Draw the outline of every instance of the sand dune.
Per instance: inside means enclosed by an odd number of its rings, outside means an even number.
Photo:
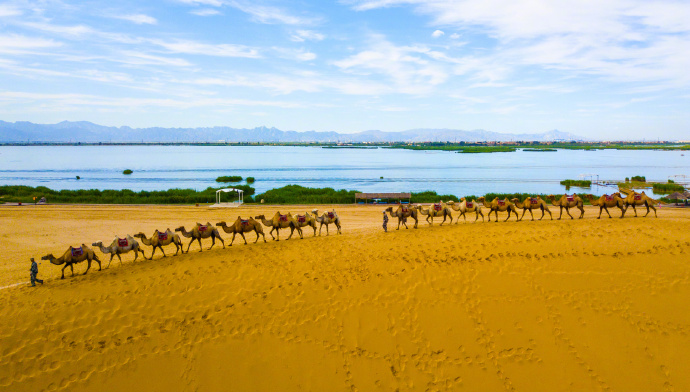
[[[593,390],[690,391],[690,264],[690,211],[662,209],[658,218],[594,219],[599,209],[587,208],[584,220],[502,222],[432,226],[420,221],[420,229],[381,232],[381,207],[336,206],[343,223],[343,235],[313,238],[309,228],[302,239],[253,244],[253,232],[230,248],[198,252],[196,243],[186,255],[133,262],[131,252],[101,271],[92,266],[90,273],[60,280],[60,268],[43,261],[39,274],[47,279],[44,287],[13,286],[0,291],[0,391],[93,391],[360,390],[512,390],[516,391]],[[311,210],[312,206],[246,207],[234,211],[188,207],[47,206],[23,208],[0,208],[0,287],[28,281],[28,259],[50,252],[59,255],[70,245],[112,240],[114,236],[202,222],[233,221],[238,215]],[[76,266],[75,274],[85,271],[84,263]]]

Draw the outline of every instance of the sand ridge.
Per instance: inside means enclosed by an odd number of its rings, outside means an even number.
[[[690,213],[683,210],[661,210],[658,218],[594,219],[595,209],[587,208],[584,220],[457,224],[429,227],[421,220],[419,229],[381,232],[381,207],[335,206],[343,222],[343,235],[313,238],[305,229],[305,239],[253,244],[235,244],[231,249],[197,252],[194,244],[189,254],[133,263],[131,254],[123,256],[124,264],[59,281],[59,267],[42,263],[41,272],[49,277],[46,287],[33,288],[22,286],[1,290],[0,357],[0,390],[314,390],[610,390],[690,390],[690,316],[686,310],[690,301],[690,269],[688,265]],[[25,234],[14,234],[3,224],[0,235],[16,244],[15,253],[2,249],[4,284],[28,274],[27,257],[5,258],[23,252],[34,254],[85,238],[93,238],[139,226],[147,235],[170,222],[217,222],[219,211],[176,207],[53,207],[55,210],[34,210],[29,218],[18,210],[0,211],[1,220],[27,221]],[[256,210],[222,211],[228,221]],[[295,213],[312,208],[275,207]],[[86,269],[81,263],[74,272]]]

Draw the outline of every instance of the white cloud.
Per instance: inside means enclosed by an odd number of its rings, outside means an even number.
[[[318,22],[317,18],[304,17],[296,16],[280,8],[268,6],[259,5],[253,2],[247,1],[230,0],[226,4],[252,16],[252,19],[260,23],[271,24],[304,25],[311,25]]]
[[[199,9],[190,11],[190,13],[199,16],[209,16],[218,15],[221,13],[218,10],[209,8],[202,8],[204,9]]]
[[[303,42],[307,40],[314,41],[321,41],[326,37],[322,34],[314,31],[308,30],[297,30],[291,35],[290,40],[297,42]]]
[[[279,57],[291,60],[304,61],[310,61],[315,59],[318,57],[315,53],[307,51],[300,49],[294,49],[274,47],[273,50],[277,53]]]
[[[62,46],[61,42],[41,38],[27,37],[22,35],[12,34],[0,35],[0,53],[8,54],[41,53],[44,49]]]
[[[167,41],[155,39],[149,41],[172,52],[177,53],[204,55],[210,56],[229,57],[259,58],[261,57],[257,49],[251,48],[243,45],[225,44],[209,44],[188,40]]]
[[[443,31],[439,30],[435,30],[432,34],[433,39],[434,38],[438,38],[444,35],[445,33]]]
[[[202,5],[219,7],[223,5],[223,1],[219,0],[177,0],[180,2],[185,4],[198,5]]]
[[[11,5],[7,4],[0,4],[0,17],[6,17],[17,16],[22,15],[22,11]]]
[[[458,39],[462,36],[461,35],[457,33],[454,33],[450,35],[450,38],[453,39]]]
[[[157,20],[150,16],[143,14],[132,14],[128,15],[113,15],[114,18],[125,20],[132,22],[136,24],[157,24]]]

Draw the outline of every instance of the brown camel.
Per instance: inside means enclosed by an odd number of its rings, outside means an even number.
[[[277,211],[271,220],[266,219],[264,214],[255,217],[255,219],[259,219],[265,227],[271,227],[271,231],[269,233],[274,240],[279,241],[279,229],[284,228],[290,228],[291,230],[290,236],[286,239],[289,240],[296,229],[301,238],[303,237],[301,228],[298,225],[297,220],[293,217],[291,213],[283,214]],[[275,229],[276,233],[276,237],[274,237],[272,233]]]
[[[336,226],[338,234],[342,234],[341,229],[341,223],[337,213],[333,210],[329,212],[325,212],[320,216],[318,216],[318,209],[311,210],[316,217],[316,221],[320,223],[319,230],[319,237],[321,234],[322,225],[326,225],[327,231],[327,237],[329,234],[329,226],[332,222]]]
[[[99,271],[101,271],[101,262],[93,250],[84,244],[83,244],[78,248],[70,247],[61,257],[55,258],[52,253],[41,257],[41,260],[49,260],[52,264],[59,265],[65,264],[62,270],[62,274],[61,279],[64,279],[64,270],[69,266],[72,272],[72,277],[74,275],[73,265],[81,262],[85,260],[88,262],[87,268],[83,275],[87,273],[91,266],[91,263],[94,259],[99,265]]]
[[[523,214],[518,221],[522,220],[526,212],[529,211],[531,215],[532,219],[530,220],[534,221],[534,217],[532,211],[534,209],[540,209],[543,215],[538,219],[541,220],[544,216],[547,211],[553,221],[552,214],[548,208],[548,205],[541,197],[537,196],[535,197],[530,197],[526,198],[522,203],[516,198],[510,200],[515,206],[516,208],[523,209]]]
[[[200,248],[200,252],[202,252],[202,248],[201,239],[210,237],[212,240],[212,245],[208,249],[212,249],[215,244],[216,237],[223,244],[223,248],[225,248],[224,241],[220,236],[218,230],[214,227],[208,222],[204,225],[198,223],[193,227],[191,232],[187,232],[183,226],[176,228],[175,232],[179,231],[182,236],[188,238],[192,238],[188,246],[187,253],[188,253],[192,243],[196,240],[199,244]]]
[[[313,236],[316,236],[316,230],[317,228],[315,216],[313,216],[307,212],[306,211],[304,215],[295,215],[295,217],[297,224],[299,228],[310,226],[313,230]]]
[[[647,208],[647,212],[644,217],[648,215],[650,211],[650,208],[654,210],[656,218],[658,218],[656,209],[654,206],[654,204],[658,203],[658,200],[653,199],[646,195],[644,191],[638,193],[633,190],[628,193],[626,198],[624,199],[626,207],[624,213],[627,212],[628,207],[632,206],[636,217],[638,216],[636,210],[636,206],[644,206]]]
[[[170,244],[174,244],[176,248],[175,257],[183,247],[180,237],[169,229],[163,232],[156,230],[155,231],[150,239],[146,238],[145,234],[140,232],[140,233],[134,235],[134,237],[140,238],[143,244],[149,246],[153,247],[152,255],[149,259],[151,261],[155,252],[156,248],[159,248],[163,254],[163,257],[166,257],[163,247]]]
[[[232,233],[233,235],[229,246],[232,246],[237,233],[241,234],[246,246],[247,242],[244,233],[252,231],[256,233],[256,238],[255,243],[258,242],[259,236],[263,236],[265,243],[266,241],[265,236],[263,232],[263,228],[259,222],[250,217],[250,218],[245,220],[238,216],[237,220],[233,224],[229,226],[223,221],[216,224],[216,226],[222,227],[226,233]]]
[[[611,216],[607,208],[613,207],[617,207],[621,210],[621,214],[620,218],[624,218],[625,208],[625,200],[621,198],[620,193],[615,193],[611,195],[603,195],[599,198],[595,198],[592,194],[586,196],[592,205],[600,207],[600,213],[597,219],[600,219],[603,210],[605,210],[611,219]]]
[[[495,213],[496,217],[496,222],[498,222],[498,212],[508,211],[508,215],[505,221],[509,219],[511,212],[515,214],[516,218],[516,221],[519,221],[517,211],[515,206],[509,199],[501,200],[496,197],[493,201],[487,203],[484,196],[478,198],[477,201],[483,203],[483,207],[490,209],[488,216],[488,221],[490,222],[491,213]]]
[[[584,213],[583,201],[577,194],[569,195],[565,194],[560,197],[560,200],[556,200],[554,195],[548,195],[547,197],[551,202],[553,206],[560,206],[560,214],[557,220],[561,219],[564,208],[566,212],[573,220],[573,216],[569,212],[569,208],[578,208],[581,212],[579,219],[583,219]]]
[[[481,206],[477,202],[473,200],[467,201],[465,197],[461,198],[459,203],[456,204],[453,200],[446,202],[452,209],[456,211],[460,211],[460,214],[456,220],[456,224],[460,223],[459,222],[459,218],[461,214],[466,222],[466,213],[470,213],[474,212],[476,216],[474,223],[476,222],[481,214],[483,222],[485,217],[481,211]]]
[[[135,262],[138,256],[138,252],[142,252],[142,257],[146,259],[144,252],[137,241],[129,235],[124,238],[116,237],[108,247],[103,246],[101,241],[92,243],[92,246],[99,248],[102,253],[111,255],[107,268],[108,268],[114,256],[117,256],[121,264],[122,264],[121,256],[119,255],[133,251],[135,255],[134,260]]]
[[[401,222],[407,230],[408,226],[406,224],[406,220],[409,216],[413,218],[415,222],[414,228],[417,228],[418,224],[418,216],[419,212],[414,206],[404,205],[398,205],[398,207],[394,212],[392,205],[384,210],[389,213],[391,217],[398,217],[398,226],[396,230],[399,230]]]
[[[445,203],[441,202],[432,205],[425,210],[421,205],[417,205],[416,207],[419,213],[427,216],[426,220],[430,226],[433,225],[433,217],[443,217],[443,220],[440,225],[441,227],[447,218],[451,221],[448,223],[452,223],[452,219],[451,210]]]

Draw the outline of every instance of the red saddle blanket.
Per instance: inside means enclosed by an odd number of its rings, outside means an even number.
[[[244,226],[248,226],[249,224],[249,220],[240,220],[241,225]]]
[[[167,232],[161,233],[163,232],[159,232],[158,234],[158,238],[160,241],[164,241],[168,239],[168,235]]]
[[[402,213],[408,213],[409,211],[409,209],[405,207],[402,207]]]
[[[71,255],[74,257],[82,256],[83,255],[83,251],[82,247],[78,247],[80,248],[72,248],[71,251]]]
[[[612,201],[614,198],[614,196],[613,195],[609,196],[610,195],[605,195],[606,200],[608,201]]]
[[[504,206],[505,204],[505,200],[499,200],[497,201],[499,206]]]
[[[199,228],[199,232],[204,232],[208,230],[208,226],[206,226],[200,225]]]
[[[567,198],[567,202],[574,202],[574,195],[567,195],[566,198]]]
[[[538,204],[538,202],[537,198],[530,198],[530,203],[533,204]]]
[[[466,202],[466,208],[473,208],[473,202]]]
[[[333,219],[335,218],[335,214],[332,212],[328,212],[327,215],[329,219]]]
[[[434,210],[437,211],[441,211],[443,208],[441,204],[434,204],[433,207]]]
[[[642,195],[636,195],[638,194],[634,195],[634,200],[642,200]]]
[[[125,239],[122,239],[118,238],[118,246],[120,247],[124,247],[128,246],[128,241],[125,237]]]
[[[280,215],[279,220],[282,221],[288,221],[288,219],[287,215]]]
[[[297,219],[299,223],[305,223],[306,221],[306,216],[298,215],[297,214]]]

